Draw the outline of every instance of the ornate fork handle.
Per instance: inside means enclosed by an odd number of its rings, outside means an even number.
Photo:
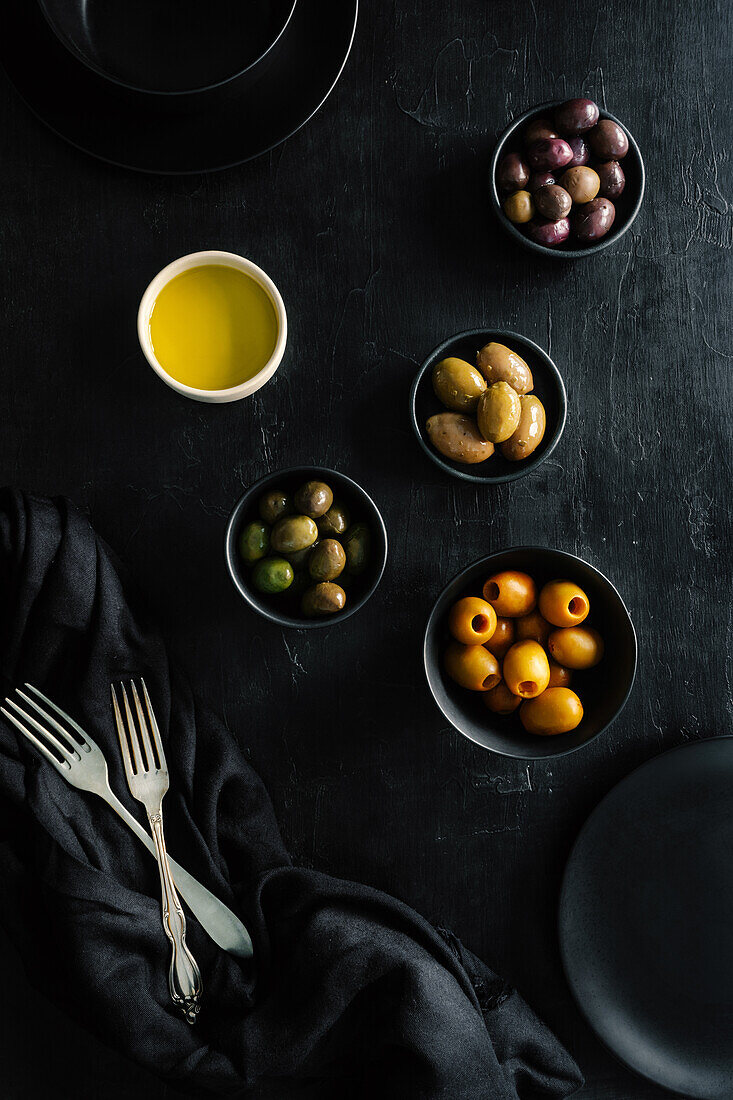
[[[148,816],[158,858],[161,885],[163,926],[171,945],[171,958],[168,980],[171,999],[179,1007],[189,1024],[194,1024],[200,1009],[200,1001],[203,985],[199,969],[186,943],[186,920],[172,877],[164,837],[162,811]]]

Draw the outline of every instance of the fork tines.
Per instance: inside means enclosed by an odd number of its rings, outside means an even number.
[[[5,700],[5,706],[0,706],[0,712],[58,769],[69,770],[71,760],[81,760],[80,751],[90,752],[83,729],[70,716],[30,683],[25,683],[25,687],[44,702],[46,706],[66,723],[66,728],[44,707],[19,687],[14,691],[26,704],[25,709],[9,696]]]
[[[123,759],[127,773],[137,775],[152,772],[166,772],[166,763],[160,733],[144,679],[141,678],[140,683],[145,706],[144,710],[135,682],[131,681],[130,685],[137,721],[135,721],[125,685],[120,683],[119,690],[121,694],[125,718],[124,722],[114,685],[110,687],[116,724]]]

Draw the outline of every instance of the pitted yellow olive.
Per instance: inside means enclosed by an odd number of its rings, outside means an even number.
[[[553,627],[543,616],[537,608],[530,613],[515,620],[517,640],[531,639],[545,646]]]
[[[604,643],[598,631],[593,628],[582,626],[557,629],[551,633],[548,640],[548,646],[551,656],[560,664],[570,669],[581,670],[593,667],[602,659],[604,651]]]
[[[490,711],[497,714],[504,715],[508,715],[514,712],[520,705],[522,701],[520,696],[514,695],[502,681],[484,695],[485,704]]]
[[[515,640],[515,620],[507,617],[497,617],[495,630],[488,641],[484,643],[491,653],[493,653],[497,658],[502,659]]]
[[[485,692],[496,686],[502,680],[497,659],[482,645],[465,645],[452,641],[447,648],[444,656],[445,668],[449,676],[462,687],[475,691]]]
[[[456,640],[466,645],[483,645],[490,640],[495,630],[497,622],[496,614],[492,606],[479,597],[467,596],[457,601],[450,610],[448,623],[450,632]]]
[[[523,702],[519,712],[520,719],[527,732],[541,736],[553,736],[572,731],[580,724],[583,716],[583,706],[578,696],[568,687],[548,687],[539,697]]]
[[[565,580],[554,580],[544,585],[539,595],[539,609],[544,618],[555,626],[564,628],[579,625],[588,615],[590,608],[590,602],[585,592],[575,583]]]
[[[559,664],[552,658],[549,659],[550,673],[548,688],[555,687],[569,687],[572,681],[572,671]]]
[[[506,654],[502,667],[503,680],[512,693],[526,699],[534,698],[544,692],[549,682],[550,671],[547,655],[539,643],[530,639],[525,639],[514,644]]]
[[[490,576],[483,586],[483,596],[495,609],[498,617],[517,618],[528,614],[536,607],[536,587],[533,578],[527,574],[516,570],[506,570]]]

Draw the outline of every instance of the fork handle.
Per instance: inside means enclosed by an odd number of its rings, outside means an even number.
[[[162,811],[148,815],[157,855],[161,882],[163,927],[171,945],[171,958],[168,981],[171,999],[180,1009],[189,1024],[194,1024],[200,1008],[200,1002],[203,986],[199,969],[186,943],[186,920],[173,880],[167,854],[163,829]]]
[[[203,928],[219,947],[237,957],[249,960],[253,954],[252,941],[245,927],[230,909],[173,859],[168,855],[168,860],[179,894],[187,903]],[[149,834],[127,810],[109,787],[101,795],[151,853],[157,857],[155,845]]]

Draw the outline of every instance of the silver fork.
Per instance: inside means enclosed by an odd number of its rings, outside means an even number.
[[[135,683],[130,682],[137,718],[135,723],[124,684],[120,685],[127,726],[126,731],[115,691],[111,684],[111,696],[126,776],[130,792],[145,808],[156,848],[160,874],[163,927],[171,945],[171,957],[168,978],[170,996],[190,1024],[196,1023],[203,986],[199,969],[186,943],[186,921],[172,876],[165,844],[162,810],[162,801],[169,788],[169,776],[159,730],[144,680],[140,680],[147,714],[143,710]]]
[[[25,686],[37,699],[17,687],[16,693],[26,705],[21,706],[9,696],[0,711],[35,747],[69,784],[80,790],[95,794],[110,806],[152,854],[156,857],[156,848],[149,834],[128,811],[111,789],[105,756],[91,736],[63,710],[30,683]],[[246,928],[234,913],[187,871],[173,860],[169,859],[177,887],[202,927],[220,948],[242,959],[250,959],[253,953],[252,942]]]

